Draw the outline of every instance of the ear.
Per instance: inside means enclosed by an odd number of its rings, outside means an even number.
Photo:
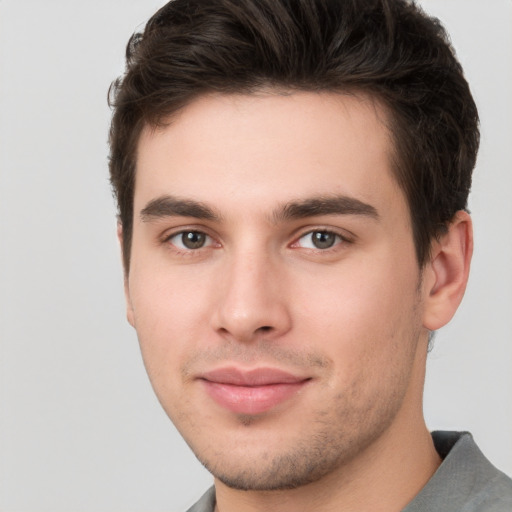
[[[423,277],[423,290],[425,299],[423,317],[423,326],[432,331],[436,330],[448,323],[455,313],[463,297],[468,279],[473,247],[472,221],[468,213],[463,211],[458,211],[448,227],[448,232],[433,244],[431,259],[424,270]]]
[[[122,223],[118,220],[117,227],[117,235],[120,246],[121,254],[121,258],[123,266],[124,284],[124,290],[126,305],[126,312],[128,321],[132,327],[135,327],[134,317],[134,313],[131,301],[129,290],[129,270],[124,267],[123,246],[123,230]]]

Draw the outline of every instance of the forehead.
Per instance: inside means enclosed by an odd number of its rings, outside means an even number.
[[[398,193],[391,169],[393,144],[387,124],[387,114],[378,102],[368,97],[334,93],[295,92],[287,95],[269,92],[249,95],[207,95],[195,100],[173,117],[166,126],[154,129],[145,127],[138,143],[135,206],[137,212],[148,201],[163,194],[180,195],[220,205],[238,201],[243,205],[258,204],[263,208],[279,201],[300,199],[309,195],[341,194],[354,196],[366,201],[375,201],[378,195]]]

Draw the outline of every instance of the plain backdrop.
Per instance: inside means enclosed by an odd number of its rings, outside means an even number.
[[[107,178],[107,135],[110,113],[106,103],[108,85],[123,69],[124,46],[128,39],[163,2],[155,0],[0,0],[0,512],[152,512],[185,510],[213,481],[192,455],[156,402],[144,371],[135,334],[125,321],[120,261],[115,236],[115,210]],[[429,357],[424,410],[430,428],[470,430],[488,458],[512,476],[512,98],[512,2],[508,0],[423,0],[422,5],[445,23],[467,74],[481,112],[482,142],[470,205],[475,221],[476,248],[469,287],[461,308],[452,323],[438,334],[434,350]]]

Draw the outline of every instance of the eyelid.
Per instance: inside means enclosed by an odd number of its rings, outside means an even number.
[[[188,252],[186,253],[196,252],[202,249],[207,249],[213,247],[220,247],[221,244],[217,241],[216,237],[211,234],[204,226],[196,226],[192,225],[190,226],[181,226],[168,230],[161,235],[160,239],[160,243],[172,245],[177,252]],[[171,241],[172,238],[191,232],[203,234],[210,241],[205,245],[196,249],[192,249],[184,247],[180,247]]]
[[[182,225],[167,230],[160,235],[159,239],[159,243],[172,245],[176,250],[189,253],[212,247],[221,247],[222,243],[218,239],[207,227],[194,225]],[[319,225],[303,227],[296,231],[292,241],[288,246],[293,248],[300,247],[298,244],[300,239],[315,232],[322,232],[332,234],[339,237],[340,241],[336,242],[332,247],[325,249],[310,249],[322,252],[326,252],[334,249],[343,242],[343,244],[350,244],[354,243],[357,237],[353,234],[345,229],[337,228],[330,226]],[[209,240],[206,245],[197,249],[181,248],[172,243],[170,239],[188,232],[195,232],[204,234]]]
[[[290,245],[291,248],[300,247],[299,242],[301,239],[316,232],[326,233],[334,235],[340,239],[337,243],[336,241],[333,246],[325,249],[315,248],[304,248],[306,249],[313,250],[321,252],[327,252],[330,250],[335,250],[338,245],[343,244],[350,244],[354,243],[355,236],[349,233],[345,230],[338,229],[330,227],[320,226],[312,226],[314,227],[303,228],[294,238],[294,240]]]

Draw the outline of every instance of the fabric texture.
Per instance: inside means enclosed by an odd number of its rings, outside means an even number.
[[[413,500],[401,512],[512,512],[512,480],[492,465],[478,448],[471,435],[467,432],[436,431],[431,434],[436,448],[443,461],[437,471]],[[215,504],[215,490],[213,486],[186,512],[214,512]]]
[[[444,460],[434,475],[409,505],[405,507],[404,512],[512,512],[512,480],[492,465],[477,447],[470,433],[438,431],[431,434],[437,451]]]

